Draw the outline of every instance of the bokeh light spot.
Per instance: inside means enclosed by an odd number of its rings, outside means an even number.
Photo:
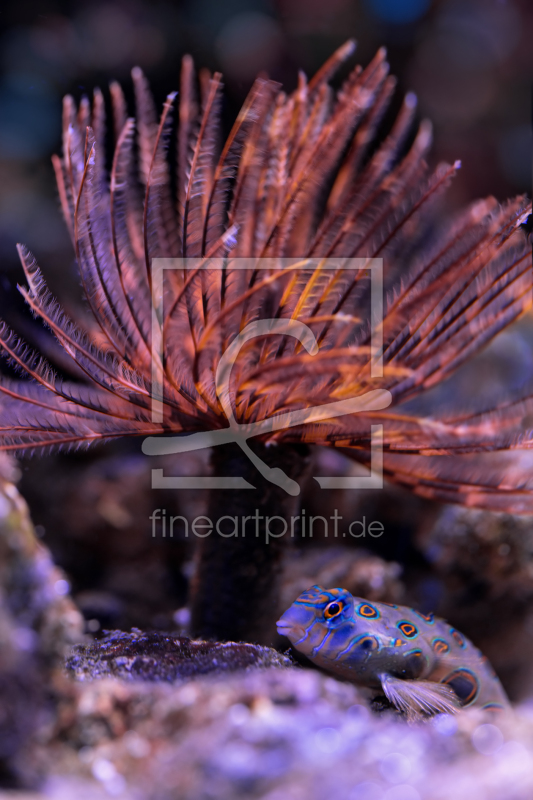
[[[380,763],[380,773],[384,779],[391,783],[401,783],[407,779],[411,772],[411,764],[409,759],[404,754],[393,752],[384,757]]]
[[[484,755],[491,755],[498,751],[502,746],[504,741],[502,732],[496,725],[490,724],[482,724],[475,729],[472,735],[472,744],[478,752]]]

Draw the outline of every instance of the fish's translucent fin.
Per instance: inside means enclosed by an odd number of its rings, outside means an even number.
[[[449,686],[431,681],[398,679],[386,673],[379,675],[384,693],[388,700],[399,710],[405,712],[409,719],[416,719],[422,716],[440,713],[455,713],[461,706],[453,690]]]

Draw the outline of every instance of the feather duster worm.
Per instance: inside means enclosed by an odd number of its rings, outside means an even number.
[[[256,319],[300,320],[311,330],[318,348],[313,354],[284,334],[248,340],[233,364],[228,396],[235,422],[245,424],[379,390],[390,393],[392,406],[262,432],[251,453],[296,479],[304,474],[308,443],[336,447],[367,465],[371,456],[370,426],[383,425],[383,474],[424,496],[519,513],[533,513],[533,480],[519,465],[532,442],[533,394],[461,415],[412,416],[396,407],[441,381],[532,304],[531,248],[521,227],[531,209],[524,196],[500,205],[492,198],[478,202],[428,236],[428,210],[453,177],[458,165],[441,164],[432,172],[424,161],[432,138],[427,121],[412,135],[416,101],[408,94],[386,138],[375,139],[395,86],[382,49],[365,69],[357,65],[336,93],[328,80],[354,49],[351,41],[335,53],[310,82],[301,73],[296,91],[287,96],[274,81],[257,78],[225,143],[219,149],[222,76],[200,74],[199,97],[191,58],[183,59],[176,140],[171,144],[176,94],[168,95],[159,120],[145,77],[135,68],[136,120],[127,117],[125,98],[117,83],[111,86],[115,149],[109,178],[104,165],[105,114],[102,94],[96,89],[92,104],[64,99],[63,156],[53,158],[62,209],[76,252],[84,292],[94,319],[86,328],[68,317],[48,290],[33,256],[21,245],[19,250],[28,285],[22,295],[87,378],[84,382],[66,382],[3,323],[0,330],[1,349],[31,380],[1,379],[1,448],[18,453],[86,444],[122,436],[146,436],[219,430],[228,427],[228,417],[216,387],[217,365],[234,338]],[[271,612],[279,547],[212,537],[200,546],[193,606],[194,633],[235,639],[256,636],[261,619]],[[181,269],[165,272],[163,317],[157,320],[162,341],[160,419],[153,420],[152,260],[157,257],[197,258],[199,268],[230,254],[232,258],[271,258],[271,268],[238,270]],[[287,492],[258,473],[239,449],[229,445],[212,451],[222,474],[253,475],[254,493],[212,494],[211,505],[226,515],[275,507],[280,515],[289,512]],[[370,328],[363,321],[370,291],[368,271],[343,269],[346,258],[384,258],[383,377],[373,377],[369,366]],[[302,259],[289,270],[276,269],[277,258]],[[323,269],[325,259],[339,259],[337,269]]]

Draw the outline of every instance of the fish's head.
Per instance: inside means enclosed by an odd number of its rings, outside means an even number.
[[[352,595],[344,589],[338,588],[327,590],[320,586],[315,585],[301,594],[277,622],[278,633],[287,637],[295,648],[312,659],[326,643],[338,631],[346,630],[353,627],[352,621],[354,601]]]
[[[278,633],[288,637],[295,649],[303,653],[312,661],[323,668],[358,682],[370,685],[379,684],[379,675],[385,671],[407,678],[417,678],[425,667],[425,658],[420,650],[415,650],[407,638],[400,638],[399,631],[388,619],[384,604],[375,604],[362,598],[354,597],[345,589],[325,589],[319,586],[314,586],[301,594],[277,622]]]

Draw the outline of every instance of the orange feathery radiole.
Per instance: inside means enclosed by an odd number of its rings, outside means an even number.
[[[229,392],[235,424],[253,423],[379,390],[391,393],[392,405],[263,432],[258,447],[276,443],[278,451],[304,444],[338,447],[358,461],[370,463],[372,425],[383,425],[384,474],[422,495],[514,512],[533,513],[533,479],[520,468],[533,441],[531,430],[523,423],[533,412],[532,393],[458,416],[440,411],[428,418],[405,414],[398,406],[444,379],[532,304],[531,246],[522,228],[531,207],[523,196],[500,205],[492,198],[477,203],[427,235],[433,202],[450,183],[459,165],[440,165],[432,172],[424,161],[431,142],[431,125],[423,121],[413,135],[416,99],[408,94],[387,136],[375,139],[395,86],[382,49],[366,68],[355,67],[336,93],[328,81],[355,47],[351,41],[337,51],[310,82],[301,73],[296,90],[287,96],[273,81],[257,78],[224,145],[219,149],[222,76],[202,74],[198,90],[191,58],[184,58],[177,112],[174,92],[167,97],[159,121],[148,84],[140,69],[133,69],[137,119],[128,118],[123,93],[116,82],[111,88],[115,149],[109,178],[104,168],[105,110],[102,95],[97,89],[92,103],[65,98],[63,118],[63,156],[53,158],[62,210],[75,248],[83,289],[94,319],[87,329],[67,316],[50,293],[33,256],[23,245],[18,248],[29,287],[20,289],[33,312],[41,318],[86,377],[85,384],[59,379],[53,368],[2,322],[0,342],[4,352],[31,380],[2,379],[0,448],[18,453],[76,446],[123,436],[190,433],[228,428],[228,420],[217,391],[216,373],[221,358],[237,335],[257,320],[298,320],[310,330],[318,347],[312,354],[291,335],[255,336],[242,347],[231,370]],[[165,270],[162,339],[160,420],[152,416],[153,375],[152,328],[153,258],[197,258],[200,269]],[[383,376],[373,377],[369,357],[374,354],[369,320],[371,271],[345,268],[351,258],[382,258],[384,267]],[[225,269],[209,269],[209,258],[225,258]],[[171,176],[170,147],[176,147],[177,176]],[[245,270],[232,259],[253,258]],[[280,259],[292,259],[290,269],[280,269]],[[325,268],[325,259],[335,259],[334,268]]]

